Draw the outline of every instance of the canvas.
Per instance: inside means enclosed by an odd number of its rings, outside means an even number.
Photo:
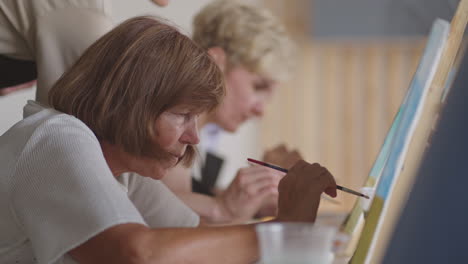
[[[453,67],[456,56],[458,52],[467,21],[468,14],[468,0],[462,0],[452,21],[450,27],[446,23],[435,22],[433,30],[429,38],[427,46],[410,88],[413,91],[405,102],[407,110],[403,115],[387,162],[384,169],[371,207],[356,251],[350,263],[378,263],[386,246],[386,241],[394,226],[395,221],[412,185],[418,168],[434,126],[443,101],[448,89],[450,88],[449,73],[454,72]],[[432,74],[431,81],[425,80],[423,75],[419,75],[429,70]],[[438,50],[440,60],[434,60],[436,55],[431,53]],[[424,79],[427,84],[423,87]]]
[[[356,252],[352,259],[352,263],[363,263],[371,244],[378,221],[383,211],[385,202],[388,197],[392,184],[402,169],[409,142],[413,134],[421,112],[433,78],[445,43],[447,39],[450,26],[445,20],[436,20],[429,36],[422,58],[403,102],[388,133],[380,152],[370,172],[366,185],[368,187],[377,187],[376,194],[373,200],[367,216],[364,218],[358,216],[366,212],[357,203],[345,225],[345,231],[352,236],[359,236],[356,231],[359,222],[351,218],[364,219],[365,223],[364,228],[360,237]]]

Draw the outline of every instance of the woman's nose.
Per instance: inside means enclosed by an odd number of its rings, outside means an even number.
[[[258,117],[262,117],[264,113],[264,110],[265,106],[264,102],[260,101],[258,102],[253,106],[252,111],[253,115]]]
[[[198,144],[200,140],[199,137],[197,122],[197,120],[194,120],[187,128],[183,134],[182,135],[180,141],[184,144],[194,145]]]

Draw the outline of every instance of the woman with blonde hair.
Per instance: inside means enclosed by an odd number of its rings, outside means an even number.
[[[24,109],[25,117],[0,137],[0,244],[0,263],[185,263],[189,261],[195,263],[246,263],[254,261],[258,256],[254,226],[210,227],[197,227],[199,218],[157,181],[167,174],[167,170],[179,163],[189,164],[193,156],[193,145],[198,143],[197,123],[199,115],[218,106],[224,94],[222,73],[207,53],[171,26],[149,17],[137,17],[123,23],[105,35],[87,49],[74,65],[56,82],[49,95],[50,109],[34,102],[28,102]],[[299,161],[281,183],[278,221],[314,221],[321,193],[325,190],[331,195],[336,195],[335,182],[329,172],[319,165]],[[129,177],[125,172],[138,173],[136,177]]]
[[[286,80],[294,67],[293,44],[284,27],[276,17],[265,8],[244,0],[216,0],[204,7],[195,17],[193,23],[193,40],[209,53],[223,72],[226,83],[226,96],[220,105],[214,111],[201,115],[200,122],[202,136],[201,149],[202,154],[191,171],[182,167],[173,170],[174,177],[168,177],[163,180],[173,191],[208,223],[219,224],[243,222],[251,220],[255,216],[271,216],[276,215],[278,193],[277,186],[283,174],[265,167],[257,166],[242,168],[238,171],[229,186],[223,191],[214,187],[224,161],[216,155],[216,145],[216,139],[221,129],[233,134],[245,121],[263,115],[266,104],[282,81]],[[265,161],[289,168],[301,157],[297,151],[287,149],[283,144],[265,154]]]

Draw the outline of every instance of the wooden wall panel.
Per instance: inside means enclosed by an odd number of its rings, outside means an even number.
[[[320,163],[330,169],[340,184],[358,189],[364,182],[412,78],[424,44],[423,40],[404,41],[342,42],[315,42],[307,41],[301,44],[297,71],[291,81],[281,87],[268,107],[262,122],[262,147],[269,148],[279,143],[284,142],[300,151],[308,161]],[[339,199],[343,210],[349,209],[355,198],[346,194],[341,194]]]

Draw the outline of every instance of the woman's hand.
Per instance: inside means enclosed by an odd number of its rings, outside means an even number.
[[[320,199],[320,195],[324,192],[333,197],[336,197],[336,183],[333,177],[328,170],[317,163],[311,164],[301,160],[295,164],[285,177],[279,183],[278,221],[296,221],[311,222],[315,221]]]
[[[241,222],[249,220],[254,216],[265,203],[273,200],[277,200],[278,194],[278,183],[285,174],[269,168],[258,166],[253,166],[240,169],[235,178],[231,183],[228,188],[218,195],[217,200],[228,221],[233,222]]]

